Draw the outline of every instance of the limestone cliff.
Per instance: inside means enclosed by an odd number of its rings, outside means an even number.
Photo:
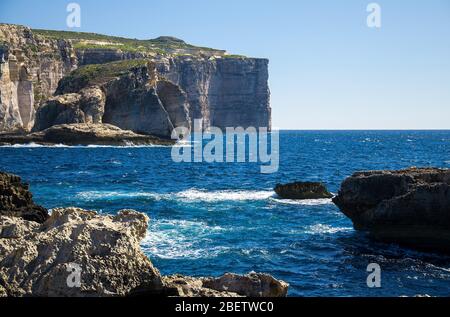
[[[63,39],[55,40],[36,35],[28,28],[20,26],[0,24],[0,131],[10,131],[18,129],[28,130],[32,128],[34,121],[35,110],[40,103],[52,95],[56,89],[60,79],[77,67],[77,60],[71,42]]]
[[[21,26],[0,24],[0,131],[29,130],[40,130],[55,124],[80,123],[109,123],[125,129],[168,137],[172,128],[181,125],[185,126],[194,119],[203,118],[206,126],[213,125],[221,128],[242,126],[271,127],[270,93],[268,86],[268,60],[228,55],[225,51],[193,46],[173,37],[162,37],[151,40],[136,40],[86,33],[34,30]],[[100,64],[105,65],[126,60],[143,60],[153,63],[151,69],[132,71],[103,82],[87,85],[73,80],[72,71]],[[86,91],[81,89],[97,89],[97,95],[105,98],[85,112]],[[38,111],[38,121],[35,126],[36,111],[42,107],[46,108]],[[67,93],[75,94],[70,96],[62,96]]]

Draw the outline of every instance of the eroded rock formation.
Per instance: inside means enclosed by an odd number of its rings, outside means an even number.
[[[54,209],[50,218],[43,224],[28,222],[18,218],[0,217],[0,277],[1,283],[9,296],[124,296],[132,289],[144,283],[151,286],[156,293],[162,291],[164,287],[161,276],[148,259],[141,251],[139,243],[146,233],[148,219],[145,215],[132,211],[121,211],[115,216],[99,216],[94,212],[73,208]],[[72,285],[69,279],[71,273],[80,270],[80,284],[75,280]]]
[[[0,24],[0,131],[29,130],[33,127],[35,110],[39,105],[53,94],[56,89],[60,79],[78,66],[75,52],[70,42],[62,39],[50,39],[34,35],[29,28],[16,25]]]
[[[399,243],[422,249],[450,252],[450,170],[433,168],[411,168],[406,170],[394,171],[377,171],[359,172],[354,174],[343,182],[338,194],[332,201],[353,221],[355,229],[367,231],[374,237],[385,241]]]
[[[101,123],[83,110],[83,89],[93,87],[84,85],[79,81],[74,81],[70,71],[87,66],[130,60],[144,59],[153,63],[148,74],[129,73],[96,87],[103,90],[106,104],[102,121],[137,132],[169,137],[172,127],[191,125],[194,119],[203,118],[205,128],[213,125],[220,128],[241,126],[245,128],[250,126],[271,128],[270,92],[268,86],[268,60],[226,55],[225,51],[196,47],[174,38],[166,37],[145,41],[133,40],[97,35],[91,40],[89,34],[73,36],[74,33],[37,30],[15,25],[0,24],[0,132],[20,130],[41,130],[54,124],[71,123],[93,123]],[[140,81],[146,77],[159,78],[151,84]],[[57,88],[60,80],[67,77],[65,81]],[[35,126],[36,109],[39,115]],[[79,95],[61,96],[67,93]],[[66,104],[68,109],[63,109]]]
[[[80,93],[75,93],[60,95],[49,99],[37,110],[35,123],[33,129],[35,131],[41,131],[56,125],[78,123],[102,123],[102,119],[105,111],[105,96],[103,92],[100,88],[94,86],[80,90]]]

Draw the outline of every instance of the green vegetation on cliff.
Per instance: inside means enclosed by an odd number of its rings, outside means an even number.
[[[146,40],[130,39],[121,37],[111,36],[94,33],[46,30],[32,29],[33,33],[45,37],[45,38],[71,40],[74,42],[74,47],[78,49],[119,49],[125,52],[137,52],[163,54],[169,54],[181,52],[193,54],[223,55],[226,51],[203,47],[194,46],[174,37],[162,36],[155,39]]]
[[[86,87],[92,85],[104,83],[114,78],[120,77],[126,74],[131,70],[147,66],[150,60],[142,59],[135,59],[131,60],[126,60],[101,64],[95,64],[83,66],[73,71],[67,76],[60,81],[58,90],[71,91],[77,91],[82,87]]]

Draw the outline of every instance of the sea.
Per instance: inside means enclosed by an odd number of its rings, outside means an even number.
[[[275,184],[296,181],[322,181],[332,193],[337,193],[343,180],[356,171],[406,168],[413,166],[450,168],[450,131],[279,131],[279,171],[271,174],[262,174],[259,163],[198,163],[174,162],[171,155],[172,148],[160,146],[40,146],[35,144],[6,146],[0,147],[0,170],[20,175],[30,186],[36,202],[48,208],[75,206],[111,215],[122,209],[133,209],[147,214],[151,218],[147,235],[142,242],[143,251],[163,274],[181,274],[195,276],[219,276],[227,272],[244,274],[252,271],[268,273],[289,283],[289,296],[347,297],[352,296],[450,296],[450,256],[421,252],[396,245],[372,241],[362,232],[355,231],[350,220],[343,215],[330,199],[322,199],[299,201],[279,199],[273,191]],[[367,268],[370,263],[379,264],[381,287],[369,287],[367,281],[371,273]]]

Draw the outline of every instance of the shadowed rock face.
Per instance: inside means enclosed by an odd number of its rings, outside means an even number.
[[[205,127],[214,126],[223,129],[227,127],[266,127],[271,130],[271,118],[270,95],[268,84],[268,60],[255,58],[234,58],[200,59],[185,57],[177,57],[173,58],[163,59],[156,62],[159,74],[181,87],[186,94],[190,107],[189,116],[191,120],[202,118]]]
[[[37,205],[33,202],[31,191],[30,193],[28,184],[22,183],[20,177],[15,175],[0,172],[0,215],[20,217],[26,220],[42,223],[49,217],[46,209]]]
[[[422,249],[450,252],[450,170],[433,168],[412,168],[407,170],[393,171],[373,171],[356,173],[344,181],[338,194],[333,200],[343,213],[353,221],[355,229],[368,231],[373,237],[386,241],[395,242]]]
[[[278,184],[274,189],[278,196],[285,199],[293,199],[300,200],[309,199],[313,199],[332,198],[333,196],[327,189],[323,184],[314,182],[297,182],[284,185]]]

